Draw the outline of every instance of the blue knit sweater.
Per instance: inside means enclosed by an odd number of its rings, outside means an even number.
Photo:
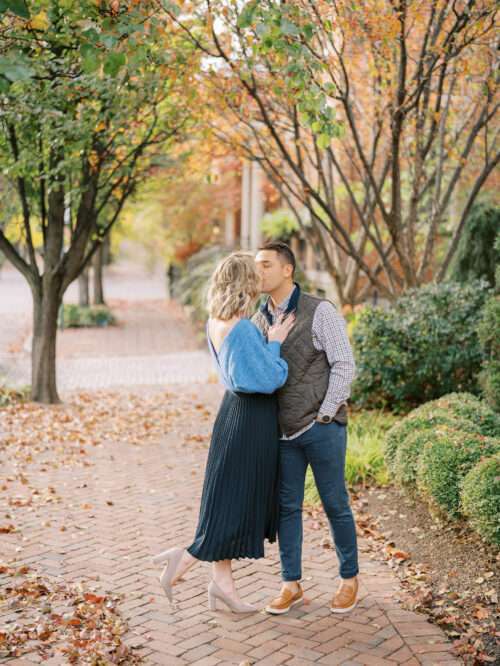
[[[221,381],[227,389],[236,392],[271,394],[286,383],[288,375],[288,366],[285,360],[280,357],[281,344],[277,341],[267,342],[260,330],[248,319],[244,318],[236,323],[224,339],[218,353],[216,351],[210,338],[207,325],[207,337],[210,350],[218,368]]]

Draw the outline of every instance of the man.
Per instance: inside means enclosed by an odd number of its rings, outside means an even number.
[[[265,608],[269,614],[282,614],[303,601],[303,591],[300,584],[302,552],[302,509],[307,465],[311,465],[317,488],[330,525],[340,566],[340,585],[330,605],[330,610],[335,613],[349,612],[356,605],[358,589],[358,565],[356,532],[344,475],[347,435],[347,401],[355,371],[354,359],[346,332],[345,321],[331,302],[302,292],[294,277],[296,262],[292,251],[285,243],[271,242],[261,247],[255,258],[262,280],[262,291],[270,296],[252,319],[264,334],[277,317],[295,312],[296,321],[281,349],[282,357],[287,361],[289,370],[287,383],[278,391],[281,436],[280,441],[280,519],[278,532],[283,583],[280,595]]]

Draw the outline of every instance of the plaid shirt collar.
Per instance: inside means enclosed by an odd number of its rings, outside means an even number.
[[[300,287],[298,283],[294,282],[295,287],[290,294],[275,310],[283,311],[287,314],[297,309],[300,293]],[[271,326],[273,322],[273,314],[270,309],[271,300],[270,296],[260,308],[261,312],[262,312]]]

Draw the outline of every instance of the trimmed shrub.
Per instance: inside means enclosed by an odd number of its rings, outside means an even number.
[[[74,304],[66,304],[63,306],[62,321],[62,327],[66,328],[75,327],[100,327],[112,325],[116,323],[115,318],[107,306],[94,306],[84,307]]]
[[[426,444],[433,441],[435,434],[436,423],[415,430],[402,440],[395,453],[392,469],[393,477],[397,484],[412,492],[416,490],[416,479],[418,462]],[[439,431],[444,432],[450,431],[458,432],[462,431],[467,432],[467,422],[454,421],[452,418],[448,422],[444,419],[438,423]]]
[[[455,417],[469,421],[477,427],[477,431],[483,435],[496,437],[500,436],[500,415],[494,412],[485,401],[467,393],[451,393],[433,402],[433,404],[423,405],[425,414],[425,408],[428,407],[433,410],[436,408],[451,411]]]
[[[418,489],[427,500],[438,507],[451,518],[458,518],[460,506],[460,487],[462,480],[472,467],[484,456],[489,456],[500,452],[500,440],[476,434],[461,432],[447,428],[437,428],[430,439],[426,443],[419,456],[416,471],[416,480]]]
[[[479,379],[480,384],[485,398],[489,405],[498,412],[500,412],[500,337],[499,333],[500,329],[500,295],[492,297],[487,301],[483,311],[483,315],[478,327],[478,334],[484,357],[482,368]]]
[[[424,432],[432,430],[438,426],[447,426],[458,429],[462,429],[469,432],[476,433],[478,429],[472,423],[458,419],[454,415],[441,410],[437,410],[433,413],[428,414],[422,413],[416,413],[420,410],[413,410],[409,415],[393,426],[387,435],[385,442],[384,453],[387,465],[390,471],[395,473],[397,452],[407,439],[418,432]]]
[[[394,411],[404,412],[420,404],[457,390],[475,393],[479,391],[477,376],[481,366],[482,354],[476,329],[489,288],[485,280],[463,285],[454,283],[433,284],[410,291],[387,310],[377,307],[365,307],[353,332],[353,338],[358,374],[353,386],[353,401],[363,407],[383,408],[388,406]]]
[[[467,516],[472,526],[482,538],[500,547],[500,453],[496,455],[481,461],[469,471],[463,480],[461,492],[461,505],[463,513]]]
[[[397,450],[405,440],[417,431],[433,429],[437,426],[447,426],[463,432],[494,436],[500,434],[500,418],[482,401],[471,394],[465,393],[452,393],[418,407],[397,423],[390,429],[385,440],[384,453],[389,470],[395,473],[395,464]],[[399,465],[404,461],[401,458]]]
[[[419,457],[425,445],[433,436],[433,428],[425,427],[415,431],[401,441],[395,453],[392,470],[394,478],[397,484],[411,491],[415,490],[416,469]]]

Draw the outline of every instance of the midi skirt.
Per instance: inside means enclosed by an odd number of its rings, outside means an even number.
[[[214,423],[206,467],[198,524],[193,543],[186,550],[196,558],[208,562],[231,559],[264,557],[264,539],[274,543],[277,535],[279,503],[279,433],[277,396],[267,394],[234,392],[226,390]]]

